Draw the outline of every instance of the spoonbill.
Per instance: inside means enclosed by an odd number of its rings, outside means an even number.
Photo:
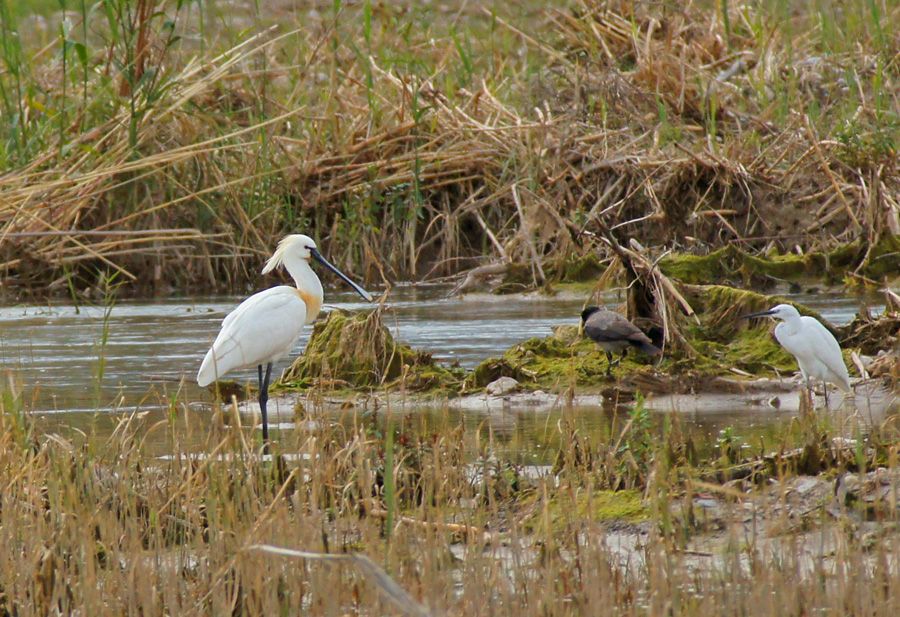
[[[595,306],[589,306],[582,311],[581,317],[585,334],[599,345],[605,352],[608,362],[606,376],[610,375],[613,364],[612,353],[618,351],[622,354],[615,364],[621,361],[626,355],[629,347],[634,347],[652,356],[659,355],[662,351],[653,344],[647,335],[619,313]]]
[[[264,275],[282,265],[295,281],[295,287],[281,285],[259,292],[246,299],[223,320],[221,328],[212,346],[206,354],[197,375],[197,383],[203,388],[233,370],[257,367],[259,386],[258,398],[262,421],[263,442],[268,442],[267,404],[269,385],[273,363],[286,356],[297,342],[304,326],[314,322],[323,303],[323,290],[320,280],[310,266],[310,259],[314,259],[332,271],[369,302],[373,301],[372,296],[325,259],[319,252],[315,242],[307,235],[293,234],[282,239],[262,270]]]
[[[787,304],[780,304],[769,310],[750,314],[742,318],[746,319],[769,316],[781,321],[775,328],[775,337],[782,347],[795,357],[811,398],[812,394],[811,378],[822,379],[826,406],[828,406],[827,383],[831,382],[846,392],[850,392],[851,388],[848,371],[844,363],[839,343],[827,328],[812,316],[801,316],[796,308]]]

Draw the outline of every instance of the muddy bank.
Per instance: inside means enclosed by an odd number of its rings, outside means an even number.
[[[819,566],[833,567],[851,547],[862,547],[866,552],[878,543],[887,545],[900,540],[900,528],[895,522],[900,514],[900,504],[897,500],[898,469],[880,468],[864,474],[850,473],[790,477],[760,488],[749,488],[739,481],[726,487],[706,486],[691,494],[684,494],[671,508],[670,515],[686,523],[690,530],[678,541],[678,550],[687,567],[695,571],[709,571],[728,566],[751,569],[757,560],[789,558],[803,573],[812,574]],[[605,520],[594,523],[602,529],[605,544],[621,565],[643,563],[651,542],[659,542],[653,535],[653,523],[618,520]],[[864,561],[867,567],[878,566],[873,555]],[[752,551],[738,548],[747,544],[753,547]]]
[[[325,393],[314,390],[280,392],[268,401],[269,424],[273,429],[286,430],[302,425],[311,417],[331,417],[349,414],[415,413],[423,409],[445,409],[489,417],[510,414],[546,413],[573,408],[595,408],[598,413],[615,409],[627,414],[636,401],[634,392],[611,387],[603,391],[578,393],[520,389],[500,394],[491,394],[485,391],[465,394],[373,392],[365,393],[344,390]],[[756,380],[722,379],[722,385],[730,391],[677,394],[649,394],[641,400],[642,407],[652,412],[671,413],[688,418],[739,413],[767,422],[777,418],[796,417],[805,409],[801,395],[803,385],[796,380],[783,381],[764,378]],[[876,425],[900,410],[900,397],[877,380],[857,383],[853,395],[829,394],[830,416],[836,418],[858,416],[866,425]],[[258,426],[260,421],[258,401],[251,398],[236,403],[245,425]],[[821,390],[814,396],[813,407],[824,412],[826,405]],[[234,422],[226,412],[225,421]]]

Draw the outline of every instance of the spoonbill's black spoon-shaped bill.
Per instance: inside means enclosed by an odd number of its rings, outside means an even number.
[[[255,294],[246,299],[224,319],[219,333],[203,360],[197,376],[197,383],[205,387],[233,370],[257,367],[259,383],[259,401],[264,442],[268,442],[267,404],[269,384],[273,363],[287,355],[297,342],[304,326],[315,321],[323,302],[323,290],[320,280],[310,266],[310,260],[314,259],[335,273],[370,303],[373,297],[331,264],[318,252],[315,242],[306,235],[295,234],[284,237],[262,270],[263,275],[282,265],[294,280],[296,286],[277,286]]]
[[[605,351],[608,363],[606,374],[610,376],[613,363],[612,354],[621,352],[621,356],[616,363],[626,356],[628,348],[634,347],[650,355],[657,355],[661,353],[660,349],[653,345],[649,337],[627,319],[619,313],[595,306],[591,306],[584,309],[581,314],[584,332],[588,337],[594,341]]]
[[[769,310],[745,315],[743,319],[769,316],[781,321],[775,328],[775,337],[782,347],[795,357],[808,390],[812,393],[810,378],[822,379],[825,395],[826,408],[828,404],[827,383],[831,382],[846,392],[850,392],[851,388],[848,371],[844,362],[839,344],[829,330],[812,316],[801,316],[795,307],[787,304],[780,304]]]

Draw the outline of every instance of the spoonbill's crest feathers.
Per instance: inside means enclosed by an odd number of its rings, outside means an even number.
[[[294,257],[305,260],[309,260],[311,256],[311,251],[317,249],[315,241],[311,238],[303,234],[294,234],[283,237],[279,242],[277,247],[262,269],[262,274],[266,274],[272,271],[276,268],[285,264],[286,259],[290,257]]]

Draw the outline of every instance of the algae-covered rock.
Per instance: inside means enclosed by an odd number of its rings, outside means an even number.
[[[518,380],[516,381],[530,380],[530,376],[525,374],[517,367],[512,364],[504,358],[491,357],[479,363],[471,373],[466,377],[465,386],[465,390],[480,389],[502,377],[508,377]]]
[[[289,368],[282,381],[283,385],[303,387],[318,383],[330,383],[352,388],[369,388],[387,386],[402,387],[416,391],[444,388],[456,391],[461,381],[460,372],[438,364],[429,353],[413,349],[396,341],[382,322],[382,309],[363,313],[349,313],[334,310],[323,320],[316,323],[305,351]]]

